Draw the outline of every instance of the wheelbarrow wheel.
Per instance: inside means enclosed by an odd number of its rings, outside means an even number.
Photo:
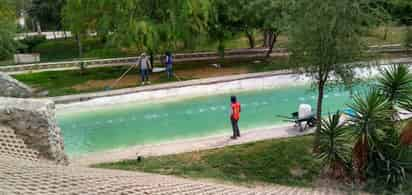
[[[307,125],[312,128],[316,126],[316,122],[317,122],[316,118],[312,117],[314,118],[310,118],[312,119],[308,120]]]

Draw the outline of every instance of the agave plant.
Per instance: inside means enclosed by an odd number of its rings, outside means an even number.
[[[407,111],[412,112],[412,96],[408,99],[404,100],[401,102],[400,103],[400,107],[406,110]]]
[[[385,95],[394,106],[410,107],[412,102],[412,74],[407,65],[395,65],[387,69],[381,70],[381,76],[378,80],[377,88]]]
[[[348,128],[344,123],[340,123],[340,117],[341,115],[338,111],[335,115],[331,115],[326,119],[322,120],[320,133],[319,136],[319,152],[317,153],[317,157],[322,160],[324,164],[328,165],[326,170],[328,175],[334,178],[343,178],[346,174],[347,167],[351,147],[348,143]]]
[[[351,126],[354,132],[356,142],[352,152],[353,164],[355,170],[359,176],[364,175],[369,158],[369,154],[377,147],[381,137],[384,133],[384,129],[385,129],[392,124],[391,116],[392,112],[392,105],[386,96],[382,96],[381,92],[375,89],[371,89],[365,97],[359,94],[354,96],[354,102],[348,106],[356,113],[351,120]]]
[[[411,167],[409,152],[407,152],[408,148],[403,146],[410,140],[405,140],[399,139],[399,129],[396,127],[391,127],[385,130],[385,135],[377,142],[377,146],[371,151],[369,153],[370,162],[368,163],[367,172],[369,178],[375,178],[378,185],[384,185],[386,189],[390,190],[394,190],[406,181],[407,177],[406,170]],[[402,143],[403,140],[406,143]]]

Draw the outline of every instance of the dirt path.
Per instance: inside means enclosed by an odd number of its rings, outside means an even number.
[[[234,68],[236,67],[221,68],[217,68],[210,66],[206,66],[204,67],[195,68],[189,69],[177,70],[175,73],[179,79],[183,80],[207,78],[223,76],[248,73],[248,69],[244,67]],[[78,91],[89,91],[95,89],[103,89],[112,85],[118,79],[109,79],[107,80],[91,80],[81,84],[75,85],[72,88]],[[119,88],[134,87],[140,84],[140,75],[134,74],[130,74],[125,77],[120,81],[117,84],[114,88]],[[150,75],[150,79],[153,84],[166,82],[168,81],[165,75],[167,73],[161,72],[163,73],[155,73]]]

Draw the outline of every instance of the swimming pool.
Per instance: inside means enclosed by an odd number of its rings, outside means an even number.
[[[66,152],[72,156],[137,145],[160,143],[173,140],[208,136],[231,131],[229,120],[229,98],[231,94],[194,98],[171,102],[152,102],[146,103],[142,102],[121,104],[89,109],[83,109],[79,111],[58,111],[57,116],[58,122],[62,130],[65,143]],[[283,123],[282,119],[277,115],[288,115],[297,110],[298,105],[302,103],[311,104],[315,109],[317,93],[307,86],[298,86],[236,93],[243,109],[240,124],[241,130],[251,129],[259,127],[270,126]],[[344,108],[349,101],[350,93],[339,89],[331,89],[326,92],[325,97],[324,113],[333,112],[340,108]],[[353,91],[358,91],[365,87],[357,86]]]

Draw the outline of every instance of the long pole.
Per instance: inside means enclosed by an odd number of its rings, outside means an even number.
[[[113,88],[116,84],[117,86],[117,83],[127,75],[127,73],[131,71],[134,67],[133,64],[129,69],[122,74],[110,87],[111,88]]]

